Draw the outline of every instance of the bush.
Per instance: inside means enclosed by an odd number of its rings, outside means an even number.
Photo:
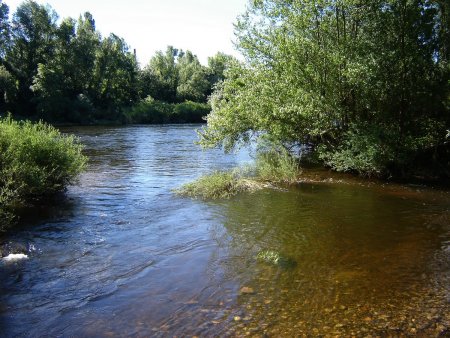
[[[388,166],[394,159],[394,150],[390,143],[392,137],[384,130],[375,126],[353,126],[343,137],[342,143],[336,149],[328,149],[323,146],[317,148],[320,157],[326,165],[339,172],[352,172],[366,176],[381,176],[385,174]]]
[[[208,104],[188,101],[174,105],[172,118],[173,122],[192,123],[200,123],[204,122],[204,117],[210,112],[211,108]]]
[[[188,101],[177,104],[173,104],[155,100],[150,97],[143,100],[130,109],[130,110],[126,115],[129,123],[150,124],[175,123],[199,123],[204,122],[202,118],[210,112],[210,106],[207,104]]]
[[[43,123],[19,122],[13,121],[10,116],[0,120],[0,202],[2,213],[22,207],[35,204],[45,198],[63,191],[76,177],[84,169],[86,162],[86,157],[81,153],[82,147],[73,136],[63,136],[55,128]]]

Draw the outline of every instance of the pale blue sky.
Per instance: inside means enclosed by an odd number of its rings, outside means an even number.
[[[48,4],[58,13],[61,18],[68,17],[78,18],[80,14],[86,11],[91,12],[96,22],[97,29],[105,36],[112,32],[125,39],[131,49],[135,48],[141,65],[145,65],[156,50],[165,50],[167,45],[172,45],[177,48],[188,49],[198,56],[202,63],[206,64],[208,56],[212,56],[220,51],[237,56],[240,56],[234,49],[232,42],[234,40],[233,25],[237,16],[243,13],[246,7],[247,0],[36,0],[42,4]],[[11,15],[22,0],[3,0],[10,8]]]

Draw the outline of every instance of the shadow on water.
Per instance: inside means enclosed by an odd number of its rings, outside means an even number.
[[[444,334],[450,323],[448,308],[450,291],[450,197],[448,192],[416,187],[349,184],[303,184],[285,191],[268,189],[226,200],[205,202],[177,197],[170,190],[204,173],[221,168],[230,168],[250,159],[245,153],[225,156],[219,151],[202,152],[193,144],[196,126],[121,127],[119,128],[82,128],[75,130],[86,145],[85,151],[91,158],[88,172],[82,176],[78,185],[70,188],[67,200],[41,213],[31,215],[17,233],[8,235],[3,241],[22,243],[30,252],[29,259],[10,263],[0,262],[0,331],[6,336],[162,336],[260,336],[331,335],[346,336],[416,334],[426,336]],[[270,258],[260,260],[261,252]]]
[[[413,191],[399,187],[379,189],[349,185],[304,184],[287,192],[267,190],[217,203],[220,207],[214,216],[222,222],[209,230],[216,245],[208,261],[209,295],[201,303],[203,307],[192,311],[181,312],[165,324],[177,334],[181,334],[190,321],[202,319],[207,322],[196,334],[293,336],[302,334],[317,335],[363,335],[368,334],[393,335],[400,334],[445,335],[450,320],[448,311],[450,271],[449,256],[450,215],[448,192]],[[297,262],[288,268],[259,260],[257,255],[268,250]]]

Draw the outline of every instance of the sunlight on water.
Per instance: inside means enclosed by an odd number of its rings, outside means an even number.
[[[27,214],[19,231],[1,238],[2,257],[18,253],[29,258],[0,265],[0,336],[190,336],[253,336],[382,335],[401,335],[444,336],[450,326],[449,302],[450,298],[450,197],[448,192],[421,187],[367,184],[352,179],[345,184],[305,183],[285,191],[268,189],[226,200],[204,202],[175,196],[171,190],[215,169],[231,168],[251,160],[246,152],[224,156],[221,151],[201,151],[195,144],[195,126],[104,127],[71,128],[81,139],[91,160],[88,170],[68,192],[68,198],[59,204]]]

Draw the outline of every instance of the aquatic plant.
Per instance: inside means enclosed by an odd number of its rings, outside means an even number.
[[[292,183],[296,181],[300,171],[299,163],[298,159],[291,154],[282,144],[269,140],[262,139],[258,144],[258,146],[255,161],[255,169],[257,177],[262,180],[273,182],[279,182]]]
[[[211,199],[228,198],[241,192],[248,191],[254,191],[260,189],[266,185],[259,182],[243,177],[243,171],[239,170],[234,170],[232,171],[216,171],[208,175],[203,176],[193,182],[185,184],[181,188],[174,190],[177,194],[190,197],[204,199]]]
[[[217,171],[211,174],[204,176],[193,182],[186,184],[175,191],[179,194],[190,197],[206,199],[225,198],[235,195],[241,192],[255,191],[267,187],[274,187],[275,185],[296,183],[298,177],[301,172],[297,158],[291,155],[289,151],[282,147],[271,143],[267,143],[262,146],[259,144],[254,164],[236,168],[230,171]]]
[[[285,268],[291,268],[296,266],[297,262],[293,259],[289,257],[283,255],[277,251],[273,250],[261,250],[256,257],[258,261],[277,266]]]

